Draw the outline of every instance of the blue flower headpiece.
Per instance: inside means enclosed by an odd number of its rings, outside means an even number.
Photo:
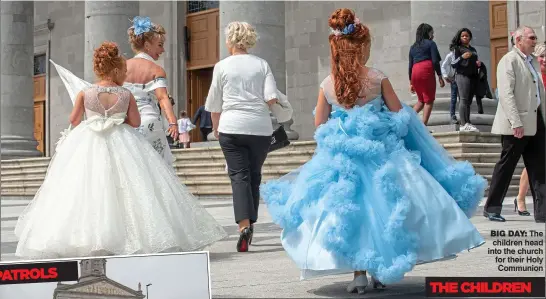
[[[332,34],[334,34],[336,36],[347,35],[353,33],[355,29],[355,25],[356,25],[360,24],[360,20],[357,18],[355,18],[354,22],[355,23],[346,25],[342,30],[336,29],[332,29],[331,27]]]
[[[152,31],[153,25],[150,18],[146,17],[137,16],[132,20],[133,26],[130,27],[134,29],[134,33],[137,37],[138,36],[144,33]]]

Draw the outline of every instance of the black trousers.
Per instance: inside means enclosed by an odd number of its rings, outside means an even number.
[[[546,166],[545,157],[546,140],[545,135],[546,133],[543,119],[539,106],[537,116],[537,133],[533,136],[525,136],[519,139],[511,135],[501,135],[502,148],[501,157],[495,166],[492,178],[488,197],[484,208],[487,212],[500,214],[502,209],[502,205],[515,169],[520,158],[523,156],[524,163],[528,173],[530,189],[533,197],[534,205],[534,214],[535,220],[544,220],[546,217],[546,207],[544,204],[546,190],[545,181],[545,170]]]
[[[209,135],[212,131],[212,128],[209,128],[203,127],[201,128],[200,129],[200,130],[203,142],[204,141],[208,141],[208,133]]]
[[[271,140],[271,136],[244,135],[236,134],[229,134],[219,133],[219,142],[226,160],[233,193],[233,205],[236,224],[242,220],[249,219],[251,224],[257,222],[260,196],[261,173],[263,164],[266,160]]]

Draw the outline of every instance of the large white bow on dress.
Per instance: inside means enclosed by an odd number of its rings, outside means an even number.
[[[115,126],[123,124],[125,120],[126,114],[124,113],[117,113],[110,116],[97,115],[90,117],[86,120],[84,122],[87,126],[89,128],[93,131],[97,132],[101,132],[106,131]]]

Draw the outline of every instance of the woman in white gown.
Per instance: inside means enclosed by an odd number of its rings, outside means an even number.
[[[167,92],[167,82],[165,70],[155,62],[164,51],[165,31],[162,26],[152,23],[148,17],[137,16],[133,20],[133,26],[128,29],[129,41],[136,55],[127,61],[127,76],[124,86],[133,93],[142,119],[141,124],[137,129],[163,158],[170,165],[174,160],[166,138],[167,133],[176,141],[178,138],[177,120]],[[168,128],[166,128],[158,103],[161,107],[168,122]]]
[[[121,86],[125,79],[126,65],[115,44],[105,42],[95,51],[94,60],[95,72],[100,79],[97,84],[86,87],[77,95],[70,120],[74,128],[58,146],[43,183],[33,200],[20,217],[14,231],[19,240],[15,255],[27,259],[84,257],[89,256],[139,254],[198,250],[226,237],[226,232],[198,202],[176,176],[173,170],[135,128],[141,124],[136,102],[131,92]],[[84,113],[87,119],[82,121]]]

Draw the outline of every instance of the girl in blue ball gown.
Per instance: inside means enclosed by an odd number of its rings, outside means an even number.
[[[317,147],[313,158],[297,170],[277,180],[272,180],[261,186],[261,194],[275,223],[283,228],[281,239],[284,249],[302,271],[302,279],[316,276],[354,272],[354,279],[347,288],[348,292],[363,293],[368,285],[367,272],[371,275],[374,288],[399,281],[417,264],[454,257],[458,253],[482,245],[484,240],[470,220],[484,194],[487,180],[476,174],[470,162],[456,162],[430,133],[413,110],[399,101],[387,76],[381,70],[364,66],[369,58],[371,40],[368,28],[361,23],[350,9],[338,9],[329,18],[332,73],[321,82],[315,116]]]

